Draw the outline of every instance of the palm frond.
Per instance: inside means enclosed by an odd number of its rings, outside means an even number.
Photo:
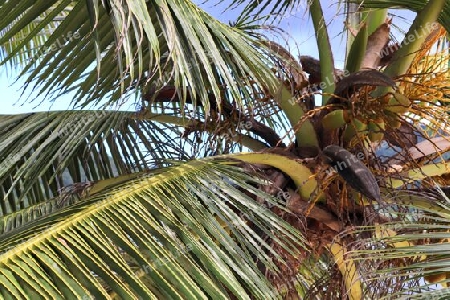
[[[0,216],[1,232],[20,226],[37,218],[76,202],[94,182],[110,179],[115,183],[133,178],[140,172],[172,164],[177,161],[238,151],[243,148],[238,144],[246,141],[263,144],[257,140],[258,135],[253,138],[243,133],[256,122],[223,129],[229,137],[220,137],[221,131],[206,127],[198,120],[179,117],[176,109],[167,109],[155,108],[153,113],[146,109],[138,112],[116,111],[58,111],[19,115],[0,115],[0,155],[1,159],[0,168]],[[257,133],[267,128],[249,128]],[[186,138],[195,134],[196,138]]]
[[[297,232],[271,212],[255,202],[249,195],[270,197],[251,185],[255,180],[228,163],[203,160],[169,168],[154,176],[143,176],[103,190],[88,197],[74,205],[0,236],[0,290],[3,297],[76,297],[91,296],[95,297],[118,296],[122,298],[144,297],[149,298],[176,298],[180,297],[224,299],[231,295],[241,298],[265,299],[276,296],[271,285],[256,265],[255,257],[266,269],[276,272],[280,259],[272,249],[274,243],[294,254],[303,246],[299,243],[302,239]],[[261,232],[258,236],[253,225]],[[18,264],[10,264],[11,259]]]
[[[167,165],[167,159],[186,159],[191,157],[189,146],[184,149],[180,140],[181,135],[180,126],[153,122],[151,118],[139,120],[135,112],[113,111],[59,111],[17,115],[1,116],[0,121],[1,135],[0,152],[1,162],[0,166],[1,198],[1,216],[35,204],[44,199],[49,199],[61,194],[64,187],[70,184],[101,180],[148,169],[159,166]],[[164,119],[163,115],[153,115],[154,118]]]
[[[274,0],[256,1],[233,0],[229,7],[232,8],[245,5],[236,23],[240,23],[250,19],[258,18],[265,19],[272,22],[280,21],[286,14],[291,12],[295,9],[304,11],[305,6],[307,1],[299,0],[280,0],[272,1]]]
[[[40,48],[43,47],[46,41],[53,31],[55,31],[61,22],[72,9],[73,5],[68,1],[63,1],[49,7],[47,11],[43,13],[21,29],[17,31],[17,24],[20,20],[15,20],[9,23],[1,23],[3,29],[0,33],[0,37],[9,36],[5,43],[0,44],[0,60],[2,61],[11,55],[10,68],[25,67],[34,56],[38,55]],[[4,6],[6,12],[9,8],[11,13],[17,13],[18,11],[14,9],[17,5],[11,1],[0,6]],[[30,12],[23,11],[20,18],[29,19]],[[16,33],[10,36],[11,31]],[[41,21],[46,19],[46,23]]]
[[[378,225],[376,229],[377,233],[374,237],[355,242],[353,246],[354,250],[349,253],[349,259],[354,260],[365,270],[376,270],[369,273],[361,272],[367,282],[384,281],[386,285],[380,285],[378,292],[384,291],[384,296],[396,298],[407,297],[411,299],[420,299],[425,294],[427,298],[440,299],[445,299],[446,291],[436,287],[437,282],[447,287],[448,279],[445,274],[450,274],[449,254],[450,240],[449,226],[450,214],[450,200],[438,186],[433,189],[398,192],[393,195],[392,201],[397,207],[397,214],[393,221]],[[385,288],[394,286],[399,287],[395,293],[393,288],[389,291]],[[421,201],[413,200],[420,197]],[[422,282],[424,277],[426,283]]]
[[[171,0],[159,2],[129,1],[122,3],[108,2],[111,8],[109,12],[100,6],[87,5],[92,1],[76,3],[33,59],[39,62],[36,66],[32,60],[23,70],[22,75],[29,72],[25,86],[38,93],[54,99],[59,95],[76,90],[76,102],[85,107],[89,103],[98,103],[107,96],[109,103],[116,103],[130,96],[132,91],[140,90],[144,87],[157,89],[163,86],[168,78],[172,79],[182,100],[186,97],[188,87],[193,97],[200,100],[209,112],[209,93],[219,100],[224,98],[223,88],[238,104],[242,104],[242,97],[249,94],[247,87],[254,85],[249,80],[253,80],[272,91],[276,90],[278,82],[271,71],[267,58],[258,50],[261,46],[238,29],[227,26],[212,18],[190,1]],[[6,5],[0,6],[0,14],[7,16],[2,22],[1,31],[10,23],[16,22],[0,39],[1,46],[21,31],[27,25],[34,22],[41,29],[51,22],[52,18],[35,19],[53,9],[55,2],[36,3],[32,1],[15,5],[10,2]],[[2,63],[8,62],[25,47],[27,43],[22,43],[5,58]],[[62,11],[64,4],[68,6],[72,1],[64,1],[59,6]],[[32,32],[25,39],[31,39],[38,32]],[[13,9],[14,14],[7,14],[5,9]],[[26,12],[26,17],[17,17]]]

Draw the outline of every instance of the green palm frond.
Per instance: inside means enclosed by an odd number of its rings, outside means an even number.
[[[225,161],[221,163],[210,160],[202,160],[168,168],[153,176],[144,174],[139,178],[96,192],[74,205],[0,236],[0,292],[3,297],[59,298],[92,296],[98,298],[115,295],[124,298],[144,297],[148,299],[175,298],[202,298],[227,299],[229,294],[244,299],[266,299],[276,296],[269,282],[257,268],[255,258],[268,270],[276,272],[280,259],[271,248],[274,243],[293,253],[298,251],[302,238],[289,225],[255,202],[249,195],[263,196],[273,203],[277,203],[252,185],[253,179]],[[254,225],[261,233],[256,235]],[[17,264],[9,264],[12,259]]]
[[[62,21],[72,9],[73,5],[68,1],[64,1],[58,4],[56,3],[47,9],[49,10],[34,19],[34,20],[18,31],[16,26],[19,20],[15,20],[9,23],[3,23],[0,25],[3,29],[0,33],[0,37],[8,35],[11,30],[16,33],[0,45],[0,60],[5,60],[9,56],[11,56],[11,60],[9,60],[11,68],[23,67],[27,65],[29,61],[39,54],[39,51],[53,31],[55,31]],[[17,11],[12,8],[16,5],[11,1],[4,5],[4,10],[12,9],[11,13],[17,13]],[[31,12],[24,11],[21,16],[21,18],[28,19]]]
[[[374,293],[384,291],[384,295],[371,294],[372,299],[384,297],[397,298],[408,295],[408,299],[447,299],[447,289],[441,289],[447,287],[450,271],[450,200],[447,196],[438,186],[432,189],[408,190],[394,192],[390,201],[395,207],[395,211],[387,212],[395,220],[375,226],[375,237],[363,239],[354,243],[353,251],[349,251],[348,259],[356,261],[361,269],[360,273],[364,280],[369,283],[376,280],[392,286],[397,285],[402,286],[398,291],[381,289],[370,291]],[[371,228],[361,228],[358,232],[369,230]],[[444,286],[436,288],[438,283]],[[366,270],[376,270],[370,272]]]
[[[286,14],[296,9],[304,11],[307,1],[305,0],[276,0],[254,1],[237,0],[233,0],[229,7],[235,7],[246,4],[245,6],[240,15],[238,22],[242,22],[248,19],[257,18],[263,18],[273,22],[273,21],[280,20]],[[244,3],[248,2],[247,4]]]
[[[172,79],[181,96],[186,97],[188,87],[195,98],[199,98],[209,112],[209,100],[208,93],[212,93],[216,99],[224,99],[223,89],[241,105],[242,96],[248,95],[247,87],[255,85],[249,81],[253,80],[275,92],[278,83],[270,69],[269,60],[257,49],[262,47],[238,29],[227,26],[214,19],[189,1],[168,0],[160,2],[127,1],[120,4],[110,1],[111,9],[109,13],[101,6],[86,5],[92,1],[77,3],[47,40],[41,51],[34,58],[39,62],[36,66],[32,61],[23,69],[22,75],[29,71],[26,87],[32,85],[32,90],[53,98],[72,90],[76,91],[76,101],[85,106],[91,102],[98,103],[107,96],[110,103],[118,102],[136,89],[149,85],[153,88],[160,88],[168,78]],[[1,46],[41,15],[53,9],[54,2],[37,3],[24,1],[19,5],[9,4],[0,6],[0,15],[5,15],[0,31],[13,21],[17,23],[0,38]],[[25,47],[27,43],[23,43],[3,60],[3,64],[10,60]],[[51,18],[44,18],[38,22],[38,27],[44,27],[51,22]],[[73,1],[64,1],[58,7],[67,6]],[[6,14],[6,9],[13,9],[15,14]],[[28,16],[16,18],[26,11]],[[26,37],[31,39],[35,32]]]
[[[167,159],[186,159],[193,156],[188,142],[184,148],[180,137],[182,124],[176,125],[164,123],[164,119],[170,119],[171,115],[155,114],[139,119],[136,112],[114,111],[55,111],[20,115],[0,116],[0,153],[1,161],[0,166],[1,198],[9,201],[2,201],[0,216],[35,204],[41,200],[55,197],[60,194],[62,189],[69,184],[100,180],[144,170],[167,164]]]
[[[0,211],[2,231],[17,227],[75,202],[85,193],[87,187],[100,180],[112,179],[114,183],[121,180],[133,178],[140,172],[163,166],[171,165],[175,161],[185,160],[203,156],[217,155],[231,151],[237,152],[242,148],[239,143],[246,145],[259,144],[265,147],[263,143],[257,140],[257,135],[253,138],[240,132],[247,131],[245,126],[224,130],[230,136],[222,138],[213,128],[206,128],[198,121],[177,116],[176,109],[163,109],[155,107],[152,112],[145,110],[136,112],[118,111],[65,111],[43,112],[20,115],[0,115],[0,159],[0,194],[1,200]],[[199,140],[186,138],[195,134]],[[6,226],[6,220],[15,219]]]

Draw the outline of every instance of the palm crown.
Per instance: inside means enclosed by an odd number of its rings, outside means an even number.
[[[345,70],[336,69],[320,1],[312,0],[306,4],[315,28],[319,57],[296,57],[281,45],[263,38],[263,26],[249,19],[270,19],[300,4],[296,1],[253,1],[248,4],[234,0],[230,6],[243,6],[241,15],[232,26],[219,22],[190,1],[6,1],[0,2],[2,63],[18,66],[26,88],[50,101],[70,92],[74,93],[73,106],[85,110],[55,111],[0,116],[0,295],[6,298],[200,298],[374,299],[382,297],[421,296],[425,293],[445,299],[446,289],[431,289],[433,283],[447,284],[450,199],[446,197],[449,168],[444,154],[450,147],[447,137],[449,83],[447,38],[450,3],[446,1],[345,1],[347,42]],[[402,43],[392,43],[390,29],[395,23],[387,14],[395,6],[418,12]],[[137,105],[135,111],[116,110],[127,102]],[[387,156],[376,150],[387,144],[395,154]],[[316,105],[313,91],[322,93],[322,105]]]

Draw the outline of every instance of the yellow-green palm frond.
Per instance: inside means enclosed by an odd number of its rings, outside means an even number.
[[[399,286],[399,290],[375,289],[366,292],[372,297],[379,299],[384,297],[391,299],[403,298],[414,299],[448,299],[448,286],[450,259],[449,255],[450,239],[449,227],[450,223],[450,200],[447,196],[449,188],[445,188],[445,193],[438,186],[432,189],[406,190],[393,195],[392,203],[396,206],[397,215],[391,215],[395,220],[378,225],[374,228],[365,228],[360,231],[375,229],[376,234],[372,237],[363,239],[353,245],[354,251],[349,251],[348,258],[358,264],[362,270],[372,270],[369,272],[361,271],[360,273],[365,281],[370,282],[375,280],[384,282],[383,286],[390,287]],[[420,203],[417,199],[421,199]]]
[[[270,200],[269,196],[252,186],[256,181],[240,170],[222,161],[202,160],[180,165],[162,170],[156,175],[141,173],[140,177],[104,188],[94,186],[90,188],[91,195],[71,206],[0,236],[0,292],[3,297],[60,298],[89,296],[99,298],[119,296],[128,299],[142,297],[147,299],[176,298],[203,298],[226,299],[231,295],[245,299],[265,299],[277,296],[271,285],[257,266],[256,260],[267,270],[277,273],[278,256],[270,246],[274,243],[295,255],[301,245],[302,237],[286,223],[253,200],[251,196],[262,196],[276,204],[276,199]],[[258,228],[259,234],[255,233],[254,228]]]
[[[135,177],[137,173],[173,164],[176,161],[183,161],[204,156],[209,156],[238,151],[244,146],[267,147],[258,135],[251,132],[265,132],[263,126],[252,128],[253,123],[229,124],[231,127],[216,128],[205,126],[203,120],[191,119],[180,117],[176,109],[159,109],[154,110],[131,111],[58,111],[16,115],[0,115],[0,199],[1,232],[20,226],[37,218],[74,203],[84,196],[87,188],[95,182],[110,179],[115,183]],[[16,219],[14,223],[4,221],[12,218]]]

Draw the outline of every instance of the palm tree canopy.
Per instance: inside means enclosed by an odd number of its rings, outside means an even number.
[[[0,116],[0,295],[5,298],[102,298],[201,299],[344,298],[352,299],[411,296],[421,292],[442,296],[445,292],[430,290],[431,283],[446,285],[448,270],[448,242],[449,201],[447,193],[449,166],[443,154],[450,150],[448,136],[449,58],[446,36],[450,29],[450,1],[344,1],[347,33],[346,70],[336,68],[321,1],[230,1],[229,8],[240,8],[239,18],[229,26],[219,22],[191,1],[170,0],[156,1],[22,1],[0,0],[0,29],[1,65],[18,68],[20,77],[26,78],[23,90],[43,96],[45,101],[59,101],[61,96],[73,92],[72,107],[80,110],[42,112]],[[319,51],[319,60],[309,56],[296,57],[281,45],[265,38],[267,25],[275,26],[283,14],[303,5],[311,15]],[[401,44],[393,44],[389,33],[394,21],[385,19],[390,8],[404,8],[418,13]],[[340,166],[356,156],[360,161],[345,166],[339,177],[325,164],[324,155]],[[375,149],[383,142],[397,147],[395,156],[383,157]],[[321,107],[308,92],[314,84],[323,94]],[[136,109],[124,110],[124,104],[132,104]]]

